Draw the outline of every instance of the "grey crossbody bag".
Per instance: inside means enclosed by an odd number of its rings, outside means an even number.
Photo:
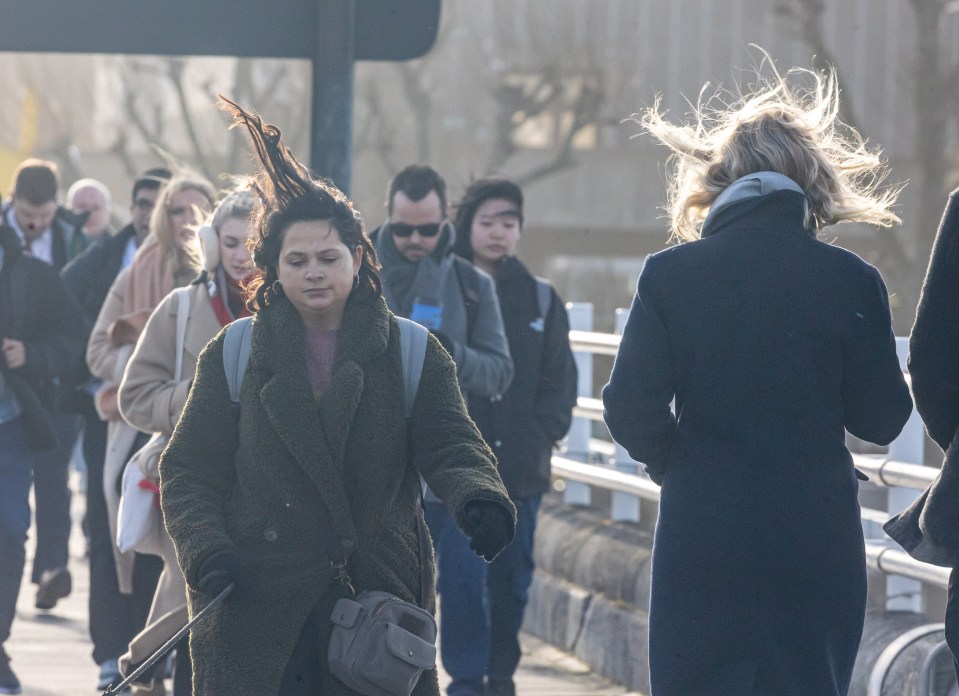
[[[347,572],[347,558],[330,560],[338,575],[338,579],[352,597],[337,600],[331,615],[333,626],[328,653],[330,671],[348,687],[366,696],[409,696],[424,671],[434,668],[437,654],[435,645],[437,629],[434,617],[423,608],[384,591],[364,591],[357,594]],[[428,330],[413,322],[396,316],[400,331],[404,385],[404,412],[409,421],[422,372],[428,336]],[[233,403],[238,406],[240,389],[250,355],[251,318],[246,318],[233,323],[228,327],[224,345],[224,366]],[[416,513],[420,551],[420,604],[425,606],[427,575],[426,531],[421,507],[418,503]]]

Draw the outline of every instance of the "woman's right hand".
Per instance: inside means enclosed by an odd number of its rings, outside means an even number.
[[[216,597],[231,584],[236,584],[240,574],[240,563],[237,554],[231,550],[221,550],[213,554],[201,563],[197,582],[199,589],[211,599]]]

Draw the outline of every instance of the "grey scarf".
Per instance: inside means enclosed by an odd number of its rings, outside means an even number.
[[[382,266],[383,293],[389,308],[398,316],[409,317],[412,310],[414,298],[431,299],[438,303],[441,280],[448,266],[452,261],[451,251],[455,237],[455,231],[451,225],[446,225],[434,252],[415,263],[409,261],[398,251],[388,225],[384,224],[380,229],[376,244],[376,251]]]

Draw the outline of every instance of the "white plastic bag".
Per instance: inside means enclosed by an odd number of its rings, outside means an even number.
[[[158,461],[168,441],[168,436],[157,432],[127,463],[123,473],[117,532],[117,547],[121,552],[134,551],[162,556],[162,536],[165,532],[159,505],[158,482]]]

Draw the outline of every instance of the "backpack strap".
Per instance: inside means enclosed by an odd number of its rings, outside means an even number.
[[[239,404],[241,387],[249,361],[251,348],[252,317],[246,317],[235,321],[228,325],[223,347],[223,356],[224,368],[230,392],[231,400],[234,404]]]
[[[453,255],[454,268],[464,301],[466,313],[467,335],[467,345],[471,344],[475,325],[477,320],[480,306],[480,280],[478,272],[470,262],[458,256]]]
[[[395,317],[400,331],[400,338],[404,384],[404,413],[407,420],[411,417],[414,401],[422,374],[426,351],[428,336],[428,332],[423,326],[402,317]]]
[[[400,317],[395,317],[399,326],[404,384],[404,413],[407,418],[411,416],[413,405],[422,373],[425,359],[428,335],[427,330],[419,324]],[[224,368],[232,401],[238,404],[242,384],[249,361],[251,345],[252,317],[247,317],[228,324],[224,341],[223,354]]]
[[[552,301],[552,288],[547,280],[537,277],[536,279],[538,304],[540,316],[545,320],[549,312]]]

